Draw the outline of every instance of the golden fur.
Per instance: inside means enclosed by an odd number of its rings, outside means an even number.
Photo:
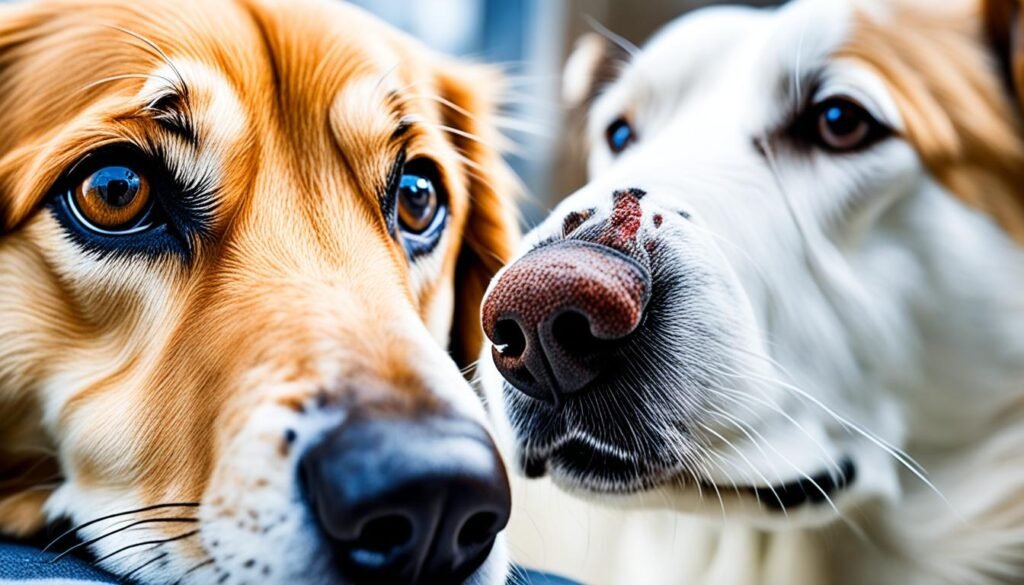
[[[381,409],[439,409],[433,374],[449,341],[462,366],[476,356],[481,339],[477,314],[484,286],[509,253],[513,237],[512,180],[497,151],[492,122],[498,81],[492,70],[444,60],[342,3],[320,1],[208,0],[93,1],[50,0],[0,7],[0,227],[0,533],[26,536],[45,525],[44,505],[52,491],[70,482],[83,489],[131,489],[143,504],[202,499],[226,446],[256,405],[272,401],[298,411],[309,397],[377,403]],[[194,242],[193,258],[97,257],[76,247],[45,206],[53,185],[70,166],[101,144],[130,142],[188,174],[204,168],[213,194],[210,235]],[[433,260],[414,267],[386,227],[377,198],[403,142],[410,158],[429,157],[437,163],[450,198],[451,220]],[[168,129],[150,103],[165,95],[181,101],[195,131],[194,141]],[[401,120],[412,121],[401,138],[394,136]]]

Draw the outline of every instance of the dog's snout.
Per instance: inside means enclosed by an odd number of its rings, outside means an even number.
[[[312,510],[333,547],[338,568],[349,583],[460,583],[482,564],[510,515],[510,489],[504,468],[489,435],[478,424],[464,420],[434,417],[421,420],[354,419],[338,427],[304,455],[301,464],[302,481]]]
[[[580,240],[567,240],[534,250],[509,267],[496,283],[484,303],[482,316],[485,333],[494,344],[493,359],[501,374],[521,391],[534,398],[556,403],[568,395],[584,389],[612,364],[607,360],[609,351],[638,327],[651,291],[651,274],[638,262],[616,249]]]

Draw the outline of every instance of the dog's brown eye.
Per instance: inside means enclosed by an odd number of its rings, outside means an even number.
[[[131,168],[117,165],[100,168],[85,178],[73,189],[73,206],[90,226],[104,230],[116,230],[120,228],[132,228],[148,210],[150,203],[150,185],[145,177]]]
[[[403,230],[415,234],[421,234],[426,231],[432,226],[439,209],[439,199],[436,185],[430,177],[407,170],[401,178],[398,193],[398,219]]]
[[[420,158],[407,162],[402,166],[400,178],[396,180],[392,189],[395,207],[395,221],[400,240],[411,258],[430,252],[441,238],[448,219],[447,195],[437,165],[428,159]]]
[[[816,107],[816,132],[818,142],[827,149],[841,152],[861,149],[877,139],[882,129],[881,124],[861,105],[849,98],[838,97],[826,100]]]

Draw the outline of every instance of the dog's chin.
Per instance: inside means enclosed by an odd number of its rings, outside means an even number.
[[[522,471],[528,477],[535,478],[549,476],[555,484],[566,491],[612,495],[626,495],[639,493],[678,481],[683,477],[684,468],[658,459],[636,457],[628,452],[607,444],[581,433],[574,433],[556,442],[542,451],[524,452],[520,459]]]
[[[852,458],[841,458],[834,469],[778,478],[777,483],[759,485],[719,479],[713,481],[699,476],[684,463],[656,457],[642,457],[604,443],[576,431],[541,451],[521,451],[520,462],[522,472],[529,478],[549,477],[557,487],[578,497],[603,501],[622,507],[649,508],[667,508],[688,513],[742,518],[765,528],[826,524],[840,517],[837,503],[846,499],[856,480],[857,467]]]

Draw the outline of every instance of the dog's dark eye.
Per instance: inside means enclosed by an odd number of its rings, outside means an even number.
[[[82,248],[98,254],[139,254],[152,257],[160,257],[170,253],[188,259],[193,249],[207,233],[210,222],[210,199],[213,193],[205,188],[186,187],[179,183],[161,158],[145,152],[133,144],[118,143],[102,146],[86,154],[60,177],[51,189],[48,207],[71,240]]]
[[[91,230],[101,233],[114,235],[136,233],[147,226],[146,218],[151,208],[151,193],[149,181],[143,173],[129,166],[112,165],[99,168],[77,183],[69,193],[70,205],[80,221]]]
[[[614,154],[618,154],[622,152],[634,142],[636,138],[632,127],[626,118],[619,118],[612,123],[606,130],[606,138],[609,148]]]
[[[424,175],[406,172],[400,179],[398,198],[398,218],[403,230],[410,233],[419,234],[429,228],[439,209],[437,190],[432,180]]]
[[[848,152],[862,149],[877,141],[886,134],[887,129],[879,122],[862,106],[853,99],[844,97],[832,97],[818,104],[813,111],[813,132],[817,143],[824,148],[837,152]]]
[[[447,219],[447,204],[437,168],[432,162],[424,159],[415,159],[405,165],[398,183],[396,196],[397,222],[404,244],[411,255],[429,251],[440,237]]]

